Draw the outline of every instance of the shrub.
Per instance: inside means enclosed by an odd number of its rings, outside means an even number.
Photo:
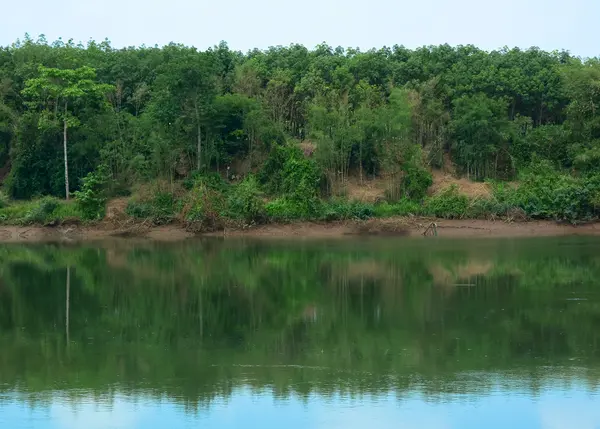
[[[225,213],[227,208],[226,201],[223,194],[209,187],[201,181],[191,190],[188,195],[182,212],[183,218],[193,229],[198,231],[215,230],[221,228],[224,223],[223,213]]]
[[[271,150],[268,157],[259,173],[258,178],[259,182],[264,185],[266,190],[272,194],[278,194],[282,192],[283,183],[284,177],[283,173],[286,162],[291,159],[302,159],[303,157],[302,151],[297,146],[274,146]]]
[[[351,201],[343,199],[334,199],[322,205],[320,219],[328,221],[337,220],[345,220],[349,219],[364,220],[374,216],[374,209],[372,205],[358,201]]]
[[[433,181],[432,174],[425,168],[423,166],[411,163],[406,166],[405,167],[404,175],[402,181],[402,185],[404,192],[404,196],[413,200],[421,200],[426,196],[428,188],[432,185]]]
[[[273,221],[286,222],[293,220],[306,220],[310,219],[306,214],[304,208],[292,200],[286,197],[282,197],[269,202],[265,206],[266,213],[269,219]]]
[[[58,208],[59,204],[59,200],[54,197],[47,196],[41,199],[27,212],[22,220],[23,223],[28,224],[43,224],[48,222],[53,212]]]
[[[154,224],[157,225],[167,224],[173,221],[176,217],[178,202],[173,194],[168,192],[158,192],[151,200],[133,200],[129,201],[125,212],[132,217],[146,219],[151,219]]]
[[[257,179],[253,175],[249,175],[246,179],[236,186],[234,190],[231,194],[228,201],[229,205],[229,213],[232,218],[243,220],[248,223],[255,222],[263,222],[266,218],[265,204],[263,200],[263,195],[259,187]]]
[[[475,198],[469,201],[469,204],[465,215],[469,218],[482,219],[486,219],[498,217],[506,215],[510,207],[504,203],[501,202],[493,196],[489,197],[483,197]]]
[[[200,173],[196,171],[192,173],[192,175],[184,180],[182,184],[185,189],[189,191],[193,189],[197,185],[201,183],[211,189],[216,190],[223,193],[227,192],[230,185],[216,172],[206,173]]]
[[[104,191],[104,187],[107,181],[106,169],[101,167],[94,171],[89,173],[83,180],[82,186],[80,190],[74,193],[75,199],[79,207],[82,218],[89,220],[100,219],[104,217],[105,212],[106,196]]]
[[[0,209],[7,207],[9,203],[8,196],[1,191],[0,192]]]
[[[413,215],[417,215],[421,214],[422,210],[422,206],[418,203],[407,199],[402,199],[395,203],[384,202],[375,206],[374,209],[374,215],[378,217],[405,216]]]
[[[452,219],[453,218],[462,218],[466,215],[469,204],[469,200],[467,196],[459,193],[458,185],[453,184],[436,195],[431,197],[426,200],[424,210],[425,213],[436,217]]]

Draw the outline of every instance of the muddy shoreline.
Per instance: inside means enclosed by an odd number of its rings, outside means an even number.
[[[548,221],[513,222],[476,220],[440,220],[421,218],[399,218],[375,219],[364,222],[357,221],[322,223],[307,222],[286,224],[271,224],[239,229],[226,229],[222,231],[197,234],[189,231],[183,226],[178,224],[153,227],[143,225],[126,229],[111,228],[105,224],[86,226],[77,225],[53,227],[42,227],[0,226],[0,242],[36,242],[101,240],[111,238],[129,239],[133,238],[160,241],[178,241],[202,236],[225,237],[292,238],[298,239],[309,238],[339,238],[357,236],[421,237],[429,226],[428,237],[435,234],[433,223],[438,237],[532,237],[539,236],[600,235],[600,223],[590,223],[576,226]]]

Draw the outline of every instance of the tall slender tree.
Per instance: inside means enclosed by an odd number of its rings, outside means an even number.
[[[65,197],[68,201],[70,195],[68,163],[68,129],[79,126],[80,122],[77,117],[77,108],[86,101],[102,102],[106,93],[112,90],[113,86],[96,83],[96,72],[93,68],[85,66],[75,69],[62,69],[40,66],[38,70],[39,76],[26,81],[22,94],[29,99],[29,107],[33,109],[41,109],[42,115],[38,127],[43,128],[50,122],[57,121],[62,123],[63,133],[63,147],[65,182]]]

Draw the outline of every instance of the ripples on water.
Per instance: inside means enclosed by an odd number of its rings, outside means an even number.
[[[273,241],[194,241],[171,244],[117,241],[91,245],[0,245],[0,428],[185,428],[189,427],[326,428],[402,427],[407,428],[599,428],[600,316],[600,245],[592,238],[539,239],[451,241],[447,240]]]

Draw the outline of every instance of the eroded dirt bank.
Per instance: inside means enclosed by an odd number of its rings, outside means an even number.
[[[141,225],[136,228],[121,229],[109,228],[105,225],[90,226],[48,227],[28,227],[6,226],[0,227],[0,242],[25,242],[98,240],[112,237],[129,238],[141,238],[159,241],[175,241],[201,236],[239,237],[286,238],[326,238],[360,236],[383,236],[398,237],[402,236],[423,237],[424,232],[429,228],[427,236],[433,235],[433,222],[439,237],[520,237],[582,235],[600,235],[600,223],[593,223],[575,226],[547,221],[515,222],[472,220],[436,220],[417,218],[390,218],[388,219],[375,219],[363,222],[303,223],[265,225],[244,229],[233,229],[203,234],[195,234],[186,230],[183,226],[175,225],[152,227]]]

